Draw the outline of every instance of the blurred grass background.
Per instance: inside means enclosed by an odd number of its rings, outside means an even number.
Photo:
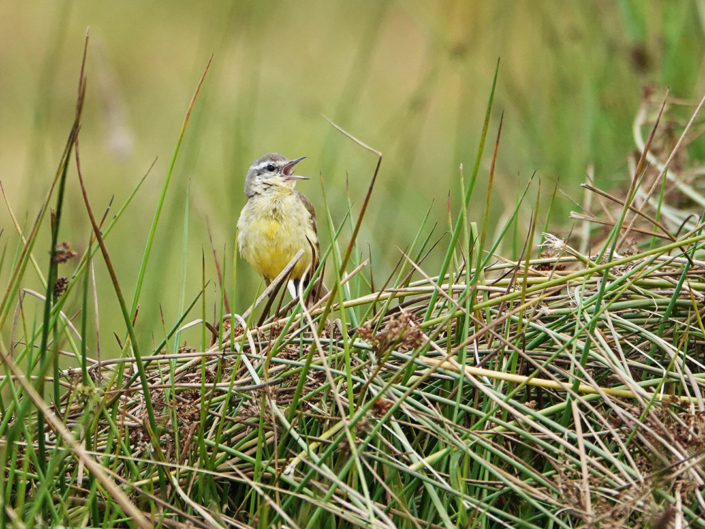
[[[376,281],[381,282],[413,238],[428,207],[439,238],[446,229],[448,196],[456,214],[460,198],[459,164],[473,165],[496,60],[502,58],[491,138],[495,137],[499,113],[505,112],[492,211],[497,223],[535,170],[547,201],[558,178],[563,192],[579,201],[586,168],[593,163],[598,184],[615,187],[626,181],[626,158],[632,146],[631,125],[647,84],[659,95],[669,86],[674,97],[693,98],[703,94],[705,0],[567,0],[331,1],[88,2],[38,1],[0,3],[0,177],[16,214],[29,230],[53,176],[73,117],[83,36],[89,26],[88,96],[81,135],[82,166],[95,211],[103,211],[114,196],[114,211],[123,202],[156,157],[158,163],[107,243],[125,292],[131,296],[157,201],[188,103],[211,53],[215,56],[192,117],[176,167],[148,270],[136,329],[145,341],[161,335],[160,306],[168,328],[176,318],[181,287],[184,205],[190,184],[186,299],[200,290],[202,253],[206,252],[206,279],[216,279],[207,224],[231,281],[236,219],[244,202],[243,179],[249,164],[265,152],[276,151],[290,157],[308,156],[299,171],[314,178],[298,185],[324,215],[320,178],[325,186],[334,222],[340,224],[348,208],[347,188],[357,215],[376,160],[339,134],[322,118],[323,114],[385,155],[379,180],[359,241],[370,246]],[[91,232],[74,174],[70,181],[62,237],[81,252]],[[239,312],[250,303],[260,282],[245,263],[239,264],[234,308]],[[100,296],[102,333],[124,328],[117,304],[112,295]],[[12,257],[18,240],[5,207],[1,207],[1,243]],[[551,222],[567,225],[571,202],[559,196]],[[475,200],[478,221],[482,214],[487,166],[481,169]],[[49,243],[48,228],[36,254],[44,267]],[[102,263],[97,266],[99,289],[112,290]],[[320,222],[324,248],[330,239],[326,222]],[[209,312],[218,296],[209,289]],[[522,223],[527,225],[531,210],[527,204]],[[7,281],[8,265],[2,269],[2,285]],[[59,272],[70,276],[72,262]],[[443,255],[428,257],[430,267]]]

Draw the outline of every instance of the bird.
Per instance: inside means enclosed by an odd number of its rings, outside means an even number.
[[[244,190],[247,201],[241,212],[237,225],[238,234],[237,241],[240,254],[269,285],[302,249],[305,253],[296,264],[290,274],[290,284],[293,288],[292,297],[298,296],[299,289],[308,285],[320,259],[320,247],[314,206],[305,195],[294,189],[296,182],[309,178],[294,174],[294,167],[307,157],[302,157],[291,160],[278,153],[268,153],[257,159],[250,167],[246,175]],[[320,282],[315,289],[324,294],[327,290]]]

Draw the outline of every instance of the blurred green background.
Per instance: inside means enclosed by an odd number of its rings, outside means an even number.
[[[129,305],[148,232],[184,115],[199,78],[212,53],[213,62],[194,111],[174,173],[146,277],[136,329],[147,343],[163,337],[160,305],[168,328],[176,320],[181,288],[184,206],[190,181],[190,195],[185,298],[190,299],[200,290],[202,251],[206,256],[206,278],[216,279],[207,225],[231,281],[236,219],[244,202],[243,179],[249,164],[265,152],[276,151],[289,157],[308,156],[299,171],[314,178],[297,186],[310,197],[323,217],[322,180],[335,224],[340,223],[348,208],[347,188],[356,218],[377,160],[337,132],[321,116],[325,115],[385,155],[381,173],[358,243],[372,254],[376,281],[381,283],[415,234],[428,208],[439,238],[447,228],[448,195],[456,216],[460,198],[459,164],[472,168],[497,59],[502,59],[489,141],[473,203],[474,220],[481,221],[491,149],[501,111],[504,123],[492,209],[493,223],[499,223],[534,170],[542,180],[543,194],[549,196],[557,179],[565,194],[580,201],[586,168],[592,163],[600,186],[618,186],[626,180],[626,158],[633,146],[631,126],[646,84],[654,87],[659,98],[668,85],[675,97],[698,98],[703,91],[705,1],[632,0],[358,1],[251,1],[89,2],[53,1],[0,2],[0,177],[16,215],[29,230],[57,166],[72,120],[84,33],[90,27],[87,104],[81,134],[82,165],[94,209],[104,211],[113,196],[115,212],[157,157],[156,166],[107,243]],[[80,252],[85,248],[90,230],[73,170],[62,237]],[[103,263],[97,265],[102,333],[125,329]],[[234,307],[240,311],[249,304],[260,283],[245,263],[239,263]],[[1,244],[15,253],[17,236],[4,205],[0,208]],[[568,226],[569,201],[559,196],[552,222]],[[49,245],[48,226],[34,254],[46,268]],[[533,200],[522,209],[522,225],[527,226]],[[208,291],[208,310],[212,315],[216,297],[213,287]],[[320,221],[324,248],[330,239],[328,226]],[[442,257],[442,250],[426,262],[431,271]],[[70,275],[75,262],[63,265],[60,274]],[[34,272],[29,270],[25,283],[32,289]],[[9,264],[2,269],[2,284],[7,283]],[[67,314],[80,308],[79,295]]]

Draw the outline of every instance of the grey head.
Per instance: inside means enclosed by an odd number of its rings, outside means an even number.
[[[293,188],[297,180],[309,178],[293,174],[294,166],[307,157],[303,157],[291,160],[277,153],[268,153],[256,160],[250,167],[247,174],[245,184],[245,194],[249,198],[255,195],[263,193],[275,186]]]

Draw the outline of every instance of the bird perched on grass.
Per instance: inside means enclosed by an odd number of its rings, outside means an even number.
[[[265,280],[268,285],[276,278],[300,250],[306,252],[293,269],[290,276],[294,289],[293,295],[297,295],[301,286],[306,287],[320,259],[320,250],[314,206],[306,196],[294,189],[297,180],[308,178],[294,174],[294,168],[304,157],[291,160],[277,153],[268,153],[256,160],[250,167],[245,180],[245,192],[247,200],[237,224],[239,253]],[[301,281],[307,272],[305,282]]]

